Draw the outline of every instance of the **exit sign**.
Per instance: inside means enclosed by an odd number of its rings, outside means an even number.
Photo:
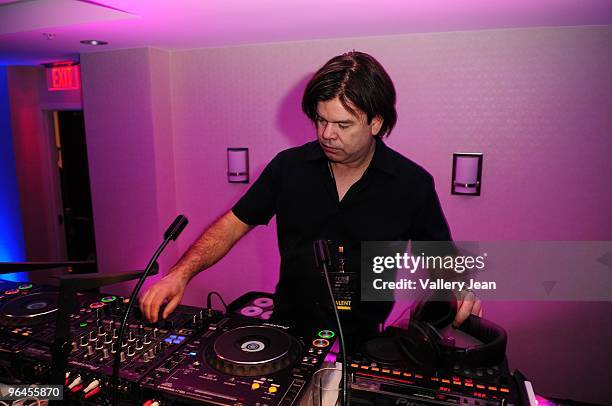
[[[57,66],[46,67],[47,77],[47,86],[49,91],[74,90],[80,89],[80,74],[79,65],[57,65]]]

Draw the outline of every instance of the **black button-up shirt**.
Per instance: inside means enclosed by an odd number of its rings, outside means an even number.
[[[449,241],[451,237],[435,191],[433,179],[423,168],[386,146],[381,140],[377,138],[374,156],[362,178],[352,185],[341,202],[325,155],[317,141],[280,152],[266,167],[259,178],[233,208],[234,214],[242,221],[250,225],[264,225],[276,214],[278,241],[281,259],[280,279],[276,289],[275,314],[288,319],[308,324],[325,322],[329,314],[320,303],[330,303],[322,297],[321,276],[315,265],[312,245],[314,240],[323,239],[341,242],[346,247],[350,270],[359,274],[359,246],[362,241]],[[364,302],[354,308],[351,315],[345,315],[346,323],[356,328],[373,330],[388,317],[393,302]]]

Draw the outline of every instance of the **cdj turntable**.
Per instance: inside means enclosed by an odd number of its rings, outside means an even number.
[[[189,400],[194,403],[217,405],[256,405],[261,406],[292,405],[296,404],[313,373],[321,366],[334,341],[335,333],[330,330],[321,330],[309,337],[300,338],[292,334],[288,327],[276,324],[270,324],[256,319],[233,315],[210,325],[204,334],[187,343],[181,350],[142,381],[143,388],[148,389],[152,397],[156,396],[170,402]]]

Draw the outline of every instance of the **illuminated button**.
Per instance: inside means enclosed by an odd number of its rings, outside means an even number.
[[[13,290],[8,290],[4,292],[7,295],[11,295],[16,294],[20,292],[19,289],[11,289]]]
[[[371,367],[372,372],[373,371],[376,371],[377,372],[381,370],[377,367]]]
[[[479,389],[485,389],[485,386],[480,384],[478,384],[475,386]]]
[[[497,387],[492,386],[488,386],[488,390],[493,391],[497,391]]]
[[[109,295],[101,298],[101,302],[105,303],[109,303],[114,301],[118,298],[117,297],[113,295]]]
[[[89,324],[86,322],[81,322],[79,325],[79,327],[85,327]]]
[[[196,356],[198,354],[195,352],[189,352],[188,355],[192,356]]]
[[[359,366],[358,364],[354,363],[350,364],[350,366],[354,368],[358,368]]]
[[[416,374],[415,373],[415,378],[421,379],[424,377],[422,375]]]
[[[278,390],[278,388],[274,386],[270,386],[268,390],[269,393],[276,393]]]
[[[404,371],[403,376],[410,377],[413,375],[410,373],[405,372]]]
[[[450,383],[450,380],[446,379],[441,379],[441,382],[449,384],[447,383]]]
[[[325,339],[329,339],[335,337],[335,333],[333,331],[329,330],[322,330],[318,332],[318,336],[321,338]]]
[[[399,371],[395,370],[391,372],[393,373],[391,374],[395,375],[399,375],[402,373]]]
[[[473,384],[470,382],[465,382],[465,386],[468,387],[473,387]]]
[[[172,339],[176,339],[178,337],[175,335],[170,335],[169,337]]]
[[[25,283],[27,284],[22,284],[18,286],[19,291],[20,290],[24,290],[31,289],[33,285],[30,283]]]
[[[434,381],[439,381],[439,378],[435,377],[431,377],[431,380]]]
[[[106,305],[105,304],[101,302],[94,302],[89,305],[89,307],[92,309],[97,309],[102,307]]]
[[[170,338],[166,338],[164,341],[169,344],[170,344],[174,341]]]
[[[260,388],[260,384],[256,382],[253,382],[251,386],[252,391],[253,390],[256,390]]]
[[[361,369],[368,370],[369,368],[369,366],[363,365],[362,364]]]
[[[504,387],[500,388],[500,391],[503,392],[508,393],[509,391],[509,389],[507,388],[502,388]]]
[[[328,346],[330,344],[328,340],[324,339],[315,339],[312,344],[316,347],[319,348],[324,348]]]

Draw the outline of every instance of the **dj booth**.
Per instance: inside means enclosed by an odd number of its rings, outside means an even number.
[[[37,404],[35,400],[58,399],[59,404],[107,405],[115,395],[119,404],[158,406],[186,404],[281,406],[311,404],[311,382],[314,372],[336,361],[334,347],[338,337],[335,325],[321,326],[306,334],[298,334],[290,327],[270,321],[274,305],[272,295],[252,292],[231,303],[225,312],[181,305],[165,320],[152,324],[145,321],[136,307],[127,320],[123,341],[119,342],[119,325],[129,298],[92,291],[79,292],[68,306],[63,302],[57,287],[27,283],[0,281],[0,399],[7,404],[16,399],[22,399],[22,404]],[[349,397],[350,405],[535,405],[534,393],[519,372],[510,373],[504,356],[493,365],[484,358],[456,355],[463,351],[448,342],[432,347],[434,338],[424,331],[423,344],[402,336],[402,331],[391,331],[369,341],[347,357]],[[434,365],[424,365],[410,356],[411,348],[419,345],[440,350],[441,361],[452,355],[453,362]],[[57,363],[57,320],[62,311],[68,323],[64,363]],[[116,388],[112,384],[113,362],[117,352],[120,363]],[[62,379],[59,387],[53,380],[59,373]]]

